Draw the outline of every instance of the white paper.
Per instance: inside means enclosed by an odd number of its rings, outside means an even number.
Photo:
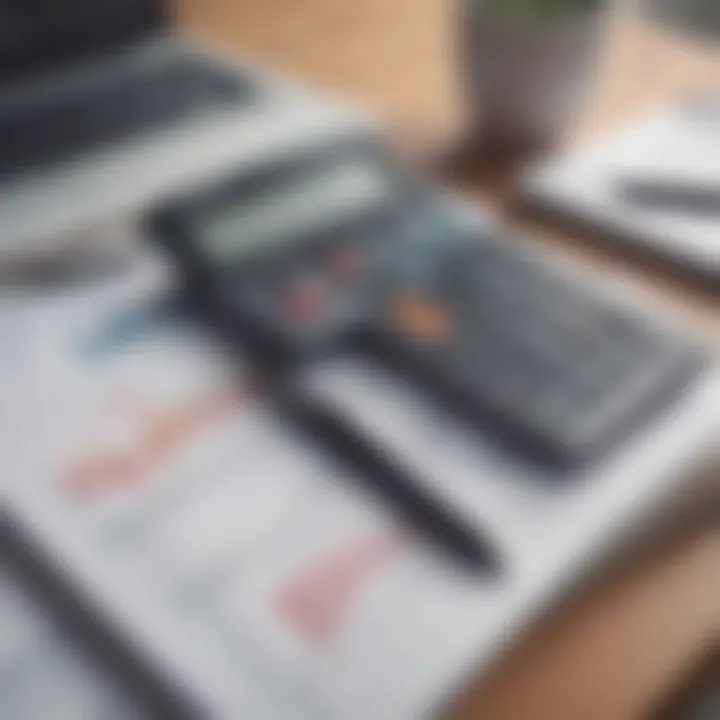
[[[5,496],[41,506],[45,517],[54,518],[107,570],[107,577],[118,584],[117,603],[124,603],[122,583],[130,582],[180,636],[191,632],[204,656],[216,658],[233,678],[236,707],[219,706],[217,716],[265,718],[414,718],[432,709],[471,660],[474,639],[484,631],[485,578],[470,576],[398,521],[391,508],[364,490],[349,474],[303,441],[267,410],[249,367],[172,308],[172,288],[162,271],[151,263],[119,281],[71,288],[39,298],[36,294],[3,305],[13,357],[3,365],[3,382],[20,389],[2,415],[13,418],[13,470],[5,475]]]
[[[581,222],[600,226],[632,244],[636,243],[667,257],[675,258],[706,273],[720,275],[720,220],[716,214],[694,214],[656,208],[642,207],[626,201],[619,183],[624,178],[652,178],[686,182],[720,190],[720,134],[716,117],[713,127],[681,109],[673,109],[644,120],[594,145],[548,161],[529,171],[522,185],[532,202],[558,210]]]

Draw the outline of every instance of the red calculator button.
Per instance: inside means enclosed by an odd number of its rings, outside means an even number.
[[[304,324],[316,320],[321,313],[325,298],[325,290],[321,283],[314,281],[307,281],[295,284],[291,289],[286,299],[286,311],[289,318],[294,324]]]
[[[364,268],[364,260],[361,252],[358,248],[346,247],[337,250],[332,253],[330,260],[330,267],[332,275],[336,278],[344,282],[353,282],[358,280],[362,275]]]

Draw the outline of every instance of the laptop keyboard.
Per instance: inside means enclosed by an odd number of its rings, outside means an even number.
[[[26,108],[0,114],[0,178],[59,163],[75,156],[202,113],[241,101],[251,93],[251,87],[236,74],[193,58],[182,58],[161,66],[126,73],[102,87],[94,87],[91,91],[74,93]]]

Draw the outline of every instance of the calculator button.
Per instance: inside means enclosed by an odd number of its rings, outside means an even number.
[[[423,344],[440,344],[445,342],[449,339],[452,329],[452,322],[445,309],[433,301],[423,296],[412,293],[407,293],[397,297],[391,307],[391,321],[394,329],[410,339]]]
[[[364,258],[362,253],[359,248],[351,247],[344,247],[333,252],[330,258],[330,271],[334,279],[344,282],[354,282],[361,278],[364,271]]]
[[[325,302],[326,288],[319,281],[303,281],[295,284],[288,293],[285,300],[286,305],[285,309],[288,319],[295,324],[305,324],[317,320],[321,313]]]

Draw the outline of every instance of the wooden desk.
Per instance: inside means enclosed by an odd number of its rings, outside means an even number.
[[[711,642],[720,642],[720,521],[667,551],[614,578],[557,612],[521,644],[499,668],[450,711],[455,720],[636,720],[650,718],[654,706]],[[453,18],[446,0],[178,0],[181,22],[226,50],[240,51],[284,71],[364,103],[386,116],[390,133],[413,154],[428,159],[450,147],[464,124],[452,60]],[[653,33],[631,22],[619,22],[612,28],[599,88],[571,141],[581,142],[647,108],[685,92],[720,81],[720,52],[682,45],[677,39]],[[698,290],[630,262],[613,253],[579,244],[568,233],[522,221],[553,252],[571,253],[580,263],[600,264],[646,288],[672,311],[720,344],[720,304]],[[458,183],[503,205],[513,178],[513,165],[484,163],[463,172]],[[521,223],[510,211],[508,221]]]

